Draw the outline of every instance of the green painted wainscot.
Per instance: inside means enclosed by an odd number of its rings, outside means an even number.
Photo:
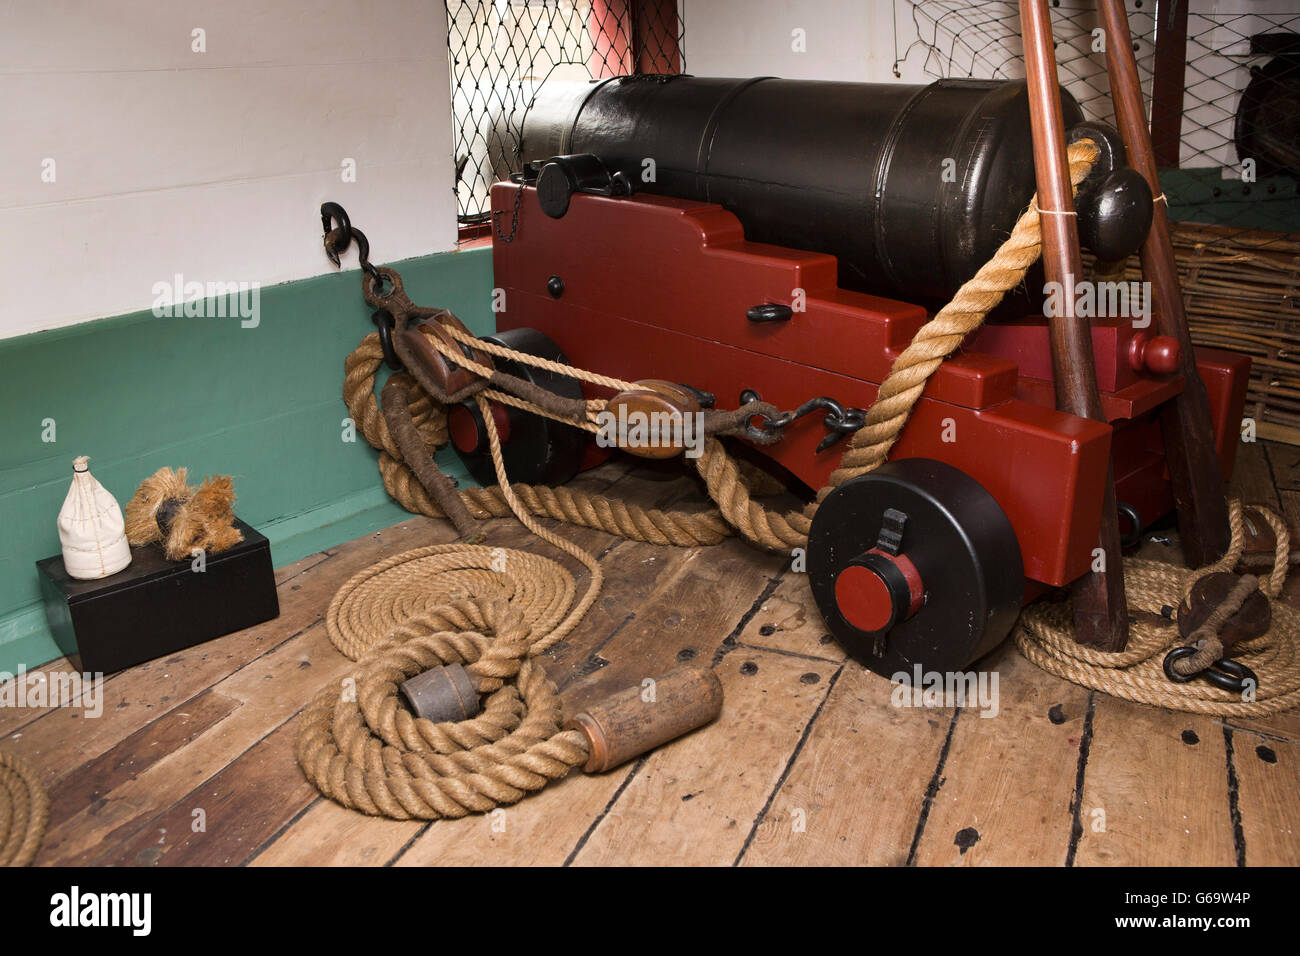
[[[237,514],[269,537],[276,567],[402,520],[406,513],[388,498],[380,484],[375,453],[362,439],[344,442],[343,359],[373,326],[361,294],[358,270],[347,271],[260,289],[260,322],[244,328],[239,318],[155,317],[151,310],[0,341],[0,400],[5,410],[0,426],[0,672],[33,667],[61,656],[45,624],[34,561],[60,552],[55,520],[71,481],[73,457],[89,454],[92,474],[125,506],[140,481],[162,466],[188,466],[191,481],[217,472],[234,476]],[[419,257],[395,264],[413,301],[450,308],[476,333],[492,332],[490,248]],[[454,455],[444,449],[438,460],[451,474],[465,475]]]

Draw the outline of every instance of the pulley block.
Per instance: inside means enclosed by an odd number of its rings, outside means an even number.
[[[998,503],[979,483],[952,465],[929,459],[900,459],[841,485],[825,499],[816,512],[809,536],[807,564],[812,593],[831,633],[855,660],[886,677],[921,665],[923,671],[957,672],[994,648],[1008,633],[1020,611],[1024,580],[1021,552],[1012,525]]]
[[[587,433],[573,426],[491,400],[489,407],[499,435],[506,472],[510,481],[528,484],[561,484],[574,477],[578,470],[588,443]],[[486,427],[476,401],[470,399],[448,409],[448,425],[452,444],[473,478],[484,486],[497,484]],[[563,375],[505,358],[494,358],[495,368],[566,398],[582,400],[583,394],[578,381]],[[483,341],[569,365],[563,352],[550,338],[535,329],[519,328],[483,337]]]

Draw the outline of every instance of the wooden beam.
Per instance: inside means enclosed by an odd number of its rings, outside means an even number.
[[[1118,123],[1130,164],[1142,173],[1156,199],[1152,224],[1140,252],[1143,275],[1151,286],[1155,318],[1160,334],[1178,339],[1185,387],[1175,403],[1162,414],[1162,427],[1185,561],[1194,568],[1208,564],[1223,554],[1229,544],[1230,532],[1206,390],[1197,370],[1170,235],[1166,200],[1161,189],[1152,144],[1145,120],[1140,82],[1123,0],[1097,0],[1105,37],[1110,88]]]
[[[1050,18],[1047,0],[1020,0],[1038,199],[1041,217],[1045,279],[1069,289],[1082,274],[1082,261],[1067,161],[1065,135]],[[1122,650],[1127,643],[1128,621],[1112,466],[1107,469],[1098,545],[1105,559],[1100,570],[1089,571],[1073,587],[1075,640],[1110,651]],[[1105,422],[1097,385],[1090,324],[1076,314],[1073,296],[1065,295],[1061,314],[1050,319],[1050,337],[1057,408],[1073,414]]]
[[[1153,88],[1151,115],[1151,139],[1156,166],[1161,169],[1175,169],[1179,166],[1185,83],[1189,1],[1185,0],[1157,0],[1155,16],[1156,25]]]
[[[588,17],[588,26],[593,45],[592,59],[589,65],[595,77],[606,78],[630,73],[651,74],[681,72],[681,58],[678,44],[679,22],[675,0],[593,0]]]

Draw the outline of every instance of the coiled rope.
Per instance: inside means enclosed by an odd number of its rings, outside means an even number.
[[[1300,660],[1297,656],[1297,637],[1300,633],[1300,613],[1276,600],[1285,581],[1289,563],[1290,538],[1285,522],[1274,513],[1256,506],[1275,532],[1276,551],[1272,573],[1257,586],[1270,600],[1272,619],[1267,633],[1235,645],[1236,658],[1259,676],[1259,685],[1246,696],[1201,680],[1175,685],[1163,672],[1163,659],[1170,649],[1187,643],[1176,624],[1165,617],[1168,608],[1176,608],[1202,576],[1234,570],[1243,552],[1244,534],[1241,503],[1233,500],[1230,504],[1231,545],[1220,561],[1196,571],[1156,561],[1125,560],[1124,575],[1129,608],[1144,613],[1130,623],[1128,646],[1121,653],[1102,652],[1073,642],[1071,603],[1038,601],[1024,608],[1015,630],[1016,645],[1027,659],[1048,672],[1079,685],[1133,701],[1188,712],[1231,717],[1263,717],[1300,705]],[[1198,666],[1222,656],[1222,644],[1213,639]]]
[[[486,428],[498,485],[449,493],[445,478],[427,463],[432,452],[447,441],[446,410],[404,372],[389,377],[382,409],[375,396],[375,376],[384,357],[378,334],[371,332],[345,362],[344,396],[352,418],[378,455],[384,487],[407,510],[458,522],[513,513],[530,531],[587,566],[591,575],[584,594],[575,600],[573,578],[556,563],[534,555],[463,543],[420,549],[392,558],[354,576],[335,596],[326,615],[330,640],[359,666],[343,686],[325,686],[305,710],[296,755],[308,779],[328,798],[359,811],[402,819],[456,817],[513,802],[587,760],[587,743],[580,731],[561,731],[559,696],[533,658],[571,632],[594,600],[604,580],[596,558],[536,523],[536,514],[650,543],[682,545],[714,544],[735,530],[756,544],[781,550],[805,544],[814,508],[781,514],[756,502],[746,473],[715,436],[708,439],[697,465],[717,509],[703,514],[650,510],[570,489],[513,485],[508,481],[489,399],[545,414],[547,410],[493,387],[475,395]],[[884,461],[930,376],[1038,259],[1041,240],[1037,208],[1033,202],[996,254],[918,334],[896,361],[862,427],[854,436],[831,486],[871,470]],[[468,720],[437,724],[409,713],[398,700],[400,683],[428,668],[461,662],[486,704],[482,714]],[[444,326],[457,341],[484,352],[618,390],[636,389],[637,385],[483,342],[449,324]],[[1080,183],[1097,157],[1096,145],[1083,141],[1070,147],[1071,182]],[[488,379],[492,371],[436,338],[433,343],[449,361]],[[602,402],[587,402],[583,419],[569,422],[589,429]],[[430,494],[431,487],[457,510],[449,515]]]
[[[31,865],[43,840],[48,818],[49,804],[47,795],[36,773],[26,761],[11,752],[0,752],[0,866],[21,867]]]
[[[507,481],[498,432],[484,396],[476,397],[485,421],[502,500],[531,532],[584,564],[591,573],[584,593],[577,600],[574,578],[556,562],[524,551],[460,543],[418,549],[389,559],[355,575],[336,594],[326,614],[327,631],[334,646],[360,666],[342,685],[326,685],[305,710],[297,744],[297,759],[308,779],[326,796],[349,808],[398,819],[454,818],[513,803],[587,761],[588,743],[581,730],[561,730],[562,709],[555,685],[533,658],[564,638],[579,623],[603,586],[603,572],[593,555],[536,523]],[[481,714],[465,720],[439,723],[413,716],[398,699],[400,684],[429,668],[463,663],[478,695],[487,695]]]

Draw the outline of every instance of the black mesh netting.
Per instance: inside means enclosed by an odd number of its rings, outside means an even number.
[[[1300,40],[1300,12],[1294,0],[1260,0],[1249,4],[1250,13],[1187,13],[1185,56],[1157,55],[1155,0],[1130,0],[1126,3],[1143,91],[1150,113],[1162,187],[1168,197],[1174,250],[1194,343],[1247,353],[1253,357],[1246,414],[1257,422],[1258,436],[1300,444],[1300,366],[1293,357],[1300,344]],[[1017,3],[1002,0],[973,4],[965,0],[896,0],[895,71],[939,77],[1019,78],[1024,76]],[[1059,77],[1090,119],[1114,122],[1103,53],[1093,52],[1098,20],[1092,0],[1053,0],[1052,15]],[[1179,50],[1178,32],[1164,16],[1166,49]],[[1125,266],[1128,280],[1143,278],[1135,255]],[[1163,103],[1158,111],[1152,101],[1159,86]]]
[[[1300,231],[1300,10],[1294,0],[1251,3],[1252,13],[1188,13],[1181,103],[1175,103],[1171,142],[1161,153],[1158,128],[1153,136],[1162,167],[1179,171],[1162,177],[1174,218],[1261,230]],[[1023,78],[1024,74],[1017,3],[1003,0],[974,4],[966,0],[897,0],[897,64],[917,65],[934,77]],[[1059,76],[1063,85],[1078,100],[1088,118],[1114,123],[1103,54],[1094,50],[1099,20],[1092,0],[1053,0],[1052,16]],[[1129,0],[1127,6],[1144,96],[1151,109],[1156,65],[1155,0]]]
[[[489,187],[518,169],[523,117],[538,87],[549,79],[586,79],[638,73],[676,73],[682,71],[684,28],[676,0],[446,0],[450,68],[458,221],[464,226],[484,224],[490,216]]]

